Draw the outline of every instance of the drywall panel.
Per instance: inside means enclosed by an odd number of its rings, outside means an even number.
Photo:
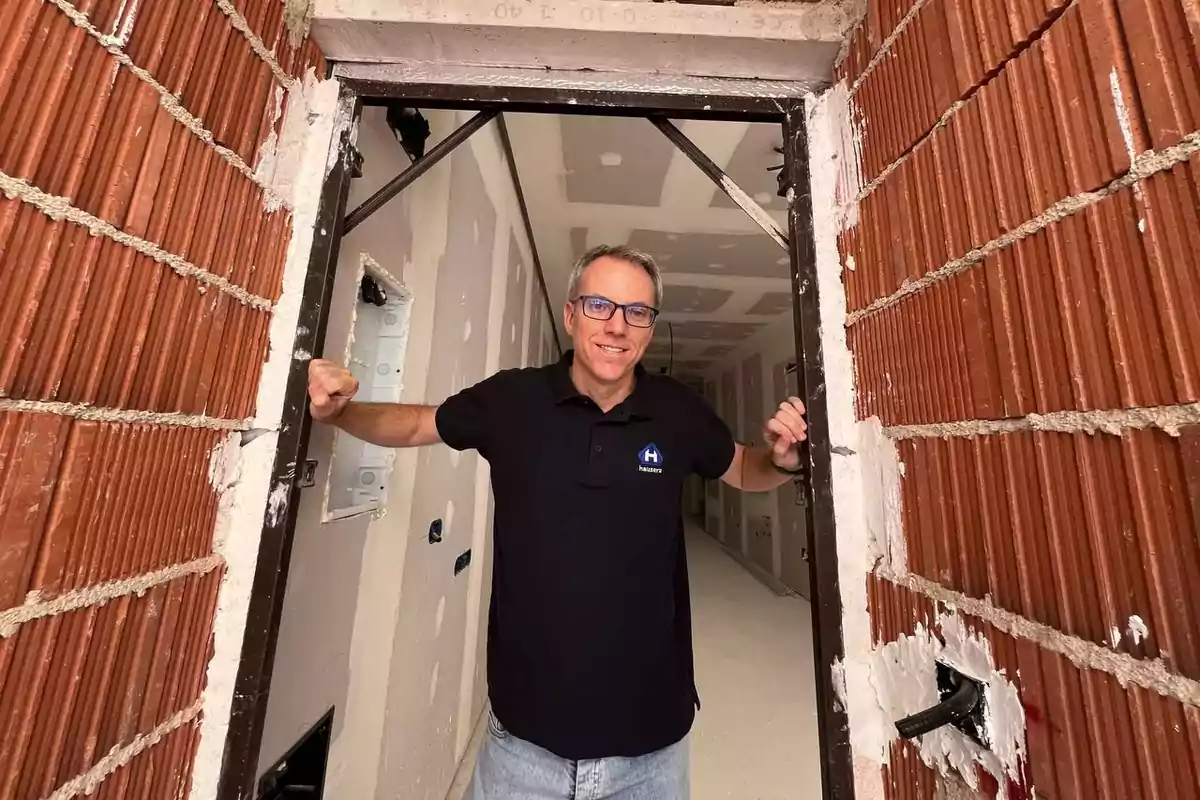
[[[523,364],[522,346],[525,340],[525,331],[527,323],[525,302],[532,273],[532,269],[524,259],[514,237],[509,240],[507,259],[506,299],[504,305],[503,321],[499,332],[501,339],[499,361],[499,369],[520,368]],[[542,307],[540,292],[536,297],[538,308]]]
[[[567,200],[573,203],[586,202],[606,204],[655,207],[659,205],[664,180],[676,149],[667,138],[658,134],[647,120],[635,117],[604,117],[563,115],[558,117],[562,139],[564,176]]]
[[[404,590],[401,599],[386,702],[386,720],[378,786],[381,794],[415,800],[442,800],[456,769],[456,726],[474,722],[458,720],[466,615],[479,611],[468,607],[469,572],[455,573],[455,561],[473,545],[477,484],[476,452],[457,453],[444,446],[421,449],[410,515],[411,538],[403,575]],[[450,193],[445,249],[438,266],[437,311],[429,344],[431,355],[425,392],[434,403],[485,377],[494,239],[498,215],[487,193],[479,164],[471,148],[460,148],[451,158]],[[427,526],[436,519],[442,519],[443,541],[430,544]]]
[[[478,720],[488,700],[487,679],[487,639],[486,635],[492,591],[494,542],[494,499],[489,491],[487,506],[487,532],[485,548],[479,559],[472,561],[482,573],[481,591],[478,608],[480,633],[475,642],[475,658],[473,672],[471,676],[472,693],[470,707],[470,719]],[[462,725],[466,724],[467,720],[462,720]]]
[[[717,311],[733,296],[734,292],[726,289],[680,285],[672,286],[669,292],[665,292],[659,308],[666,313],[678,312],[693,313],[709,313]]]
[[[790,479],[777,489],[773,498],[777,505],[776,545],[779,552],[780,569],[778,576],[784,584],[807,599],[811,599],[809,564],[807,558],[807,524],[804,506],[799,503],[804,498],[803,491]],[[790,359],[785,359],[774,364],[772,371],[774,396],[780,398],[796,394],[795,373],[789,375],[786,370]]]
[[[543,303],[532,303],[529,324],[529,335],[527,344],[526,361],[527,365],[535,367],[542,365],[542,354],[544,330],[546,326],[546,314]]]
[[[774,153],[776,157],[775,163],[783,164],[783,156],[774,149],[782,146],[782,132],[779,124],[765,123],[752,123],[724,168],[730,179],[754,199],[759,205],[768,210],[787,211],[787,202],[779,195],[777,173],[763,170],[760,165]],[[737,206],[724,191],[714,192],[711,205],[732,208]]]
[[[318,459],[317,486],[302,493],[259,764],[260,771],[273,764],[331,705],[337,707],[327,775],[327,791],[336,796],[373,797],[384,718],[380,698],[387,687],[389,662],[408,534],[407,513],[414,486],[415,451],[397,451],[385,498],[382,518],[362,517],[321,525],[313,510],[321,498],[333,429],[316,425],[310,438],[309,456]],[[371,255],[386,272],[405,283],[413,295],[410,342],[427,342],[433,318],[438,256],[444,247],[449,165],[438,166],[343,239],[331,302],[324,350],[320,355],[337,361],[344,358],[358,292],[358,271],[363,252]],[[366,108],[359,122],[357,145],[364,158],[364,175],[351,183],[348,206],[356,207],[410,162],[386,125],[383,109]],[[427,347],[409,347],[405,358],[401,401],[422,402],[429,355]],[[448,130],[447,114],[430,116],[435,137]]]
[[[738,276],[768,278],[780,278],[788,276],[788,257],[774,240],[761,232],[733,233],[691,233],[680,235],[660,230],[639,229],[633,232],[628,242],[631,246],[655,254],[664,274],[696,274],[718,276]]]

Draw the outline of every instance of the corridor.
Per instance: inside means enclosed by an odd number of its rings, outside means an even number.
[[[799,597],[781,597],[769,590],[723,551],[722,546],[693,524],[688,523],[688,547],[697,681],[702,704],[692,735],[692,800],[819,800],[821,794],[810,615],[807,601]],[[446,800],[462,800],[478,745],[485,726],[481,725]]]
[[[697,681],[702,704],[692,736],[693,800],[815,800],[821,796],[810,613],[808,602],[799,597],[779,597],[764,586],[724,552],[719,544],[697,527],[689,526],[688,544]]]

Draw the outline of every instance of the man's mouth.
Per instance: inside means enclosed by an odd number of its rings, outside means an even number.
[[[601,344],[597,344],[597,347],[603,351],[612,354],[621,354],[627,351],[627,348],[623,348],[619,347]]]

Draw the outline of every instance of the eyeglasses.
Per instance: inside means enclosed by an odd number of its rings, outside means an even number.
[[[593,319],[607,321],[613,317],[617,309],[621,309],[626,323],[633,327],[648,328],[653,325],[659,313],[659,309],[643,304],[619,304],[604,297],[585,295],[575,299],[579,302],[585,316]]]

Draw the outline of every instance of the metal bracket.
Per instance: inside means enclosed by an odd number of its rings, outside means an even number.
[[[344,220],[343,235],[347,235],[359,225],[444,158],[477,131],[498,115],[498,111],[489,109],[481,111],[445,138],[421,158],[415,161],[407,168],[347,215]]]
[[[790,246],[787,237],[769,213],[762,208],[696,145],[668,120],[664,117],[652,116],[647,118],[691,160],[761,228],[787,252]]]
[[[311,488],[315,486],[315,476],[318,464],[318,460],[314,459],[306,459],[303,463],[303,467],[297,483],[298,488]]]

